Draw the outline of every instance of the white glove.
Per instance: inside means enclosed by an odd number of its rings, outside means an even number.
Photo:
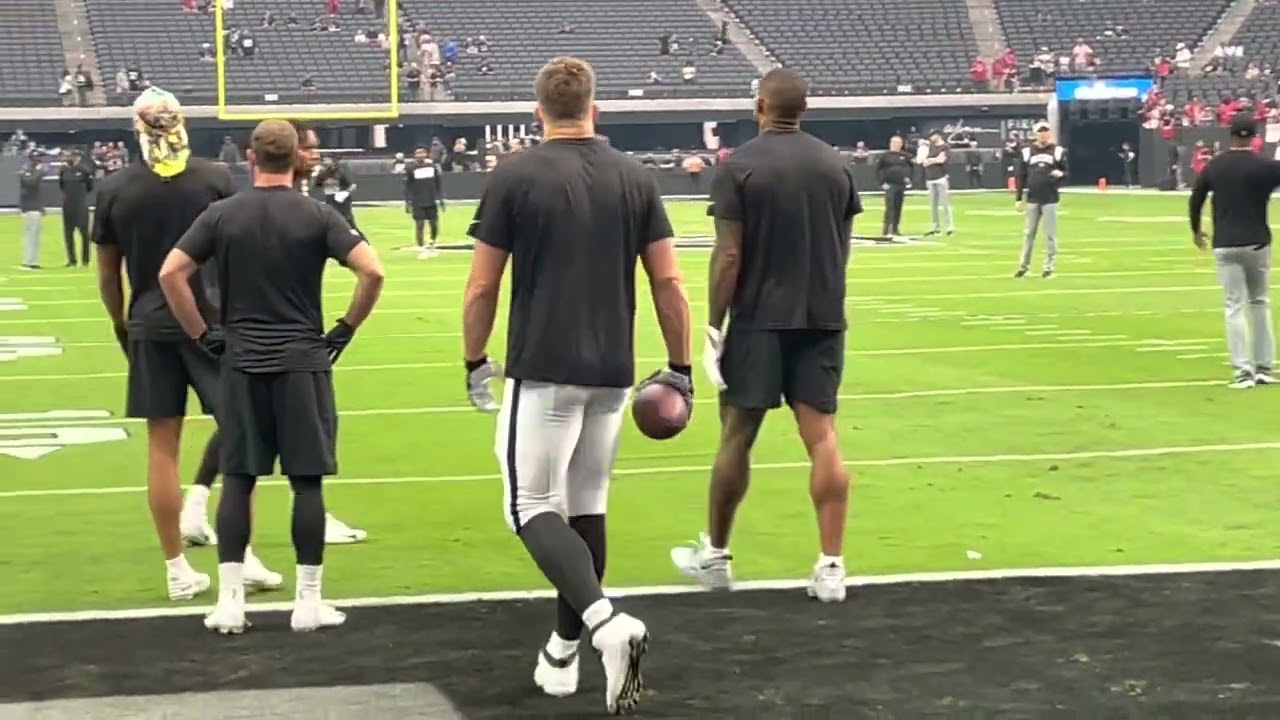
[[[1051,173],[1051,177],[1055,179],[1061,179],[1064,175],[1063,171],[1057,170],[1053,170]]]
[[[724,390],[727,386],[723,378],[720,368],[720,360],[723,353],[724,336],[720,330],[708,325],[705,330],[704,348],[702,358],[702,365],[709,381],[719,390]]]
[[[348,191],[339,191],[333,195],[335,202],[339,203],[343,203],[346,201],[350,194]]]
[[[503,376],[503,369],[500,363],[486,357],[483,363],[474,370],[468,370],[466,380],[467,392],[469,401],[475,409],[487,413],[495,413],[500,409],[500,405],[496,399],[490,386],[491,381],[501,380]]]

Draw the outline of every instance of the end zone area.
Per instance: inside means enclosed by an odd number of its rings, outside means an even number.
[[[855,578],[848,603],[826,606],[806,599],[799,582],[750,582],[734,593],[707,593],[680,586],[615,591],[627,611],[647,621],[654,638],[645,668],[647,688],[639,718],[1203,717],[1275,717],[1280,710],[1280,612],[1273,600],[1280,591],[1280,562],[1038,569]],[[349,602],[347,626],[319,633],[292,633],[286,612],[255,613],[255,627],[239,637],[212,636],[201,626],[198,607],[159,616],[146,612],[89,614],[111,619],[5,618],[0,626],[0,718],[66,718],[420,718],[424,720],[601,717],[603,680],[593,654],[584,653],[579,693],[566,699],[546,698],[531,682],[537,628],[548,627],[555,601],[536,592],[481,595],[367,599]]]

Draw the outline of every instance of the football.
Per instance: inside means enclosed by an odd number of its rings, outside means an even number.
[[[636,391],[632,404],[632,414],[634,422],[642,434],[651,439],[664,440],[676,436],[687,426],[690,416],[690,409],[681,393],[669,386],[658,383],[652,383]]]

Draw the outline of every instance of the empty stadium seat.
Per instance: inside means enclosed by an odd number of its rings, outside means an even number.
[[[1172,54],[1175,44],[1182,42],[1193,48],[1197,47],[1223,14],[1233,0],[1066,0],[1058,2],[1045,2],[1041,0],[994,0],[1007,41],[1025,66],[1043,46],[1058,55],[1068,54],[1078,39],[1084,39],[1099,57],[1102,73],[1147,72],[1158,53]],[[1114,30],[1121,25],[1128,33],[1128,37],[1104,37],[1104,33]]]
[[[823,0],[724,0],[748,30],[784,64],[809,76],[815,95],[896,93],[908,85],[915,92],[954,92],[971,89],[967,69],[978,48],[964,0],[864,0],[854,3]]]
[[[12,107],[44,106],[62,105],[62,100],[57,93],[65,60],[55,9],[52,0],[0,0],[0,82],[0,104]]]

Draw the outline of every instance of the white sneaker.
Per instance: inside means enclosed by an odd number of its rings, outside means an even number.
[[[367,539],[367,532],[361,529],[353,528],[338,520],[331,514],[326,514],[325,541],[327,545],[350,544],[362,542]]]
[[[1251,389],[1257,384],[1254,375],[1246,372],[1241,372],[1236,375],[1232,381],[1228,383],[1228,388],[1233,389]]]
[[[243,594],[227,594],[221,595],[213,611],[205,617],[204,624],[207,629],[224,635],[236,635],[241,634],[252,625],[246,618],[245,611],[245,603]]]
[[[631,711],[637,706],[644,687],[640,665],[647,650],[649,635],[643,622],[625,613],[620,613],[601,624],[593,632],[592,643],[600,655],[606,679],[606,709],[611,714],[618,715]]]
[[[430,245],[421,250],[418,255],[418,259],[429,259],[437,257],[439,253],[434,245]]]
[[[712,548],[708,536],[703,532],[697,542],[687,546],[673,548],[670,553],[671,561],[681,573],[698,581],[704,588],[714,590],[730,590],[733,583],[731,567],[732,555]]]
[[[168,596],[171,601],[188,601],[210,589],[211,581],[209,575],[197,572],[189,568],[181,571],[172,571],[167,574]]]
[[[825,603],[842,602],[846,599],[847,590],[845,582],[846,578],[846,570],[842,564],[835,562],[830,562],[825,565],[819,565],[814,568],[807,590],[808,596]]]
[[[259,558],[251,553],[246,553],[243,565],[243,582],[246,589],[267,590],[278,589],[283,586],[283,578],[281,574],[268,570]]]
[[[184,543],[189,546],[213,546],[217,544],[217,537],[213,528],[206,519],[203,509],[193,508],[184,508],[180,517],[180,529]]]
[[[534,683],[547,694],[556,697],[565,697],[573,695],[577,691],[579,680],[579,654],[576,649],[564,658],[555,658],[545,646],[539,652],[534,674]]]
[[[291,617],[291,628],[297,632],[306,632],[340,626],[345,622],[346,614],[324,603],[318,596],[311,598],[297,598]]]
[[[1277,379],[1270,370],[1260,370],[1254,373],[1254,380],[1256,385],[1273,385],[1278,383]]]

